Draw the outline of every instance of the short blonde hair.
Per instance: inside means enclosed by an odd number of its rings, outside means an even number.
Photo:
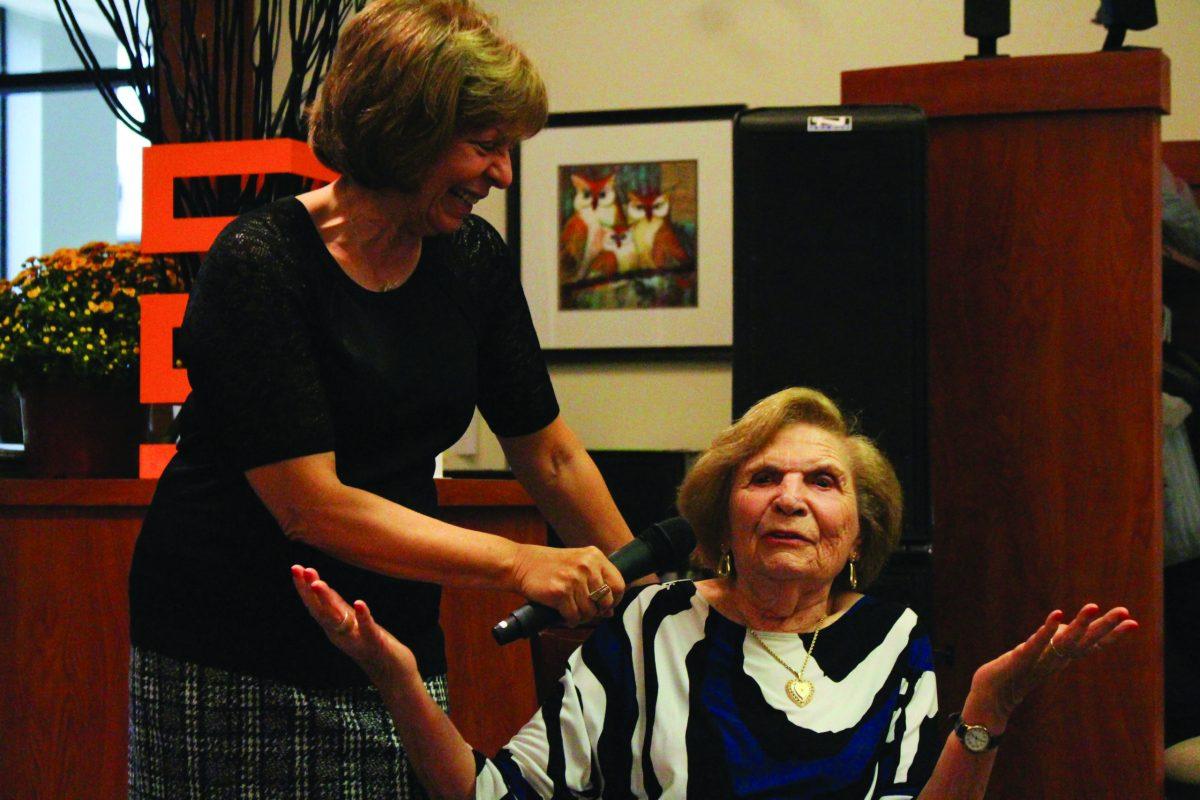
[[[794,424],[810,424],[844,438],[856,490],[861,543],[857,570],[861,588],[870,584],[879,574],[900,540],[903,505],[902,492],[893,466],[869,438],[857,433],[854,421],[848,421],[833,401],[821,392],[809,388],[793,387],[773,394],[754,405],[739,420],[719,434],[691,468],[680,487],[677,502],[681,515],[690,522],[696,534],[700,562],[712,570],[729,544],[729,506],[735,472],[747,460],[763,450],[782,429]],[[849,587],[845,569],[833,584],[838,588]]]
[[[365,186],[415,191],[429,166],[448,148],[454,136],[497,126],[513,141],[531,136],[545,125],[548,107],[545,85],[533,64],[517,46],[496,32],[493,18],[475,7],[470,0],[374,0],[349,21],[341,34],[329,70],[308,113],[310,145],[323,164]]]

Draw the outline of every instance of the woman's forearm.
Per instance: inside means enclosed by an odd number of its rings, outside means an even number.
[[[542,513],[568,546],[594,545],[608,555],[632,539],[632,535],[627,524],[618,510],[598,470],[589,455],[585,451],[557,466],[552,480],[540,483],[530,480],[522,482]]]
[[[521,564],[522,552],[532,549],[503,537],[451,525],[405,507],[370,492],[343,484],[337,475],[334,453],[321,453],[266,465],[246,471],[246,479],[289,539],[305,543],[350,564],[391,576],[466,588],[519,589],[513,578]]]
[[[578,624],[611,607],[615,592],[597,602],[590,594],[602,583],[621,588],[621,574],[598,548],[560,548],[514,542],[504,537],[451,525],[402,506],[367,491],[347,486],[338,479],[332,452],[272,464],[246,471],[247,480],[288,537],[330,554],[339,560],[385,575],[461,588],[507,589],[554,608],[570,624]]]
[[[566,544],[573,546],[595,545],[607,555],[630,541],[632,536],[591,456],[565,422],[560,417],[540,432],[527,436],[500,440],[515,475],[532,497],[540,510]]]
[[[282,526],[287,537],[305,543],[348,563],[393,577],[433,582],[455,587],[517,589],[513,581],[514,566],[521,546],[505,537],[460,527],[427,516],[363,490],[339,485],[294,508]]]
[[[996,755],[995,750],[981,755],[968,752],[955,735],[951,735],[945,745],[929,780],[918,796],[918,800],[983,800]]]
[[[957,735],[952,733],[948,738],[929,780],[918,796],[918,800],[983,800],[997,753],[995,749],[982,753],[973,753],[967,749]],[[984,702],[977,691],[972,690],[965,701],[961,719],[967,723],[984,725],[993,736],[1000,736],[1007,726],[1007,718],[996,714],[992,703]]]
[[[475,797],[475,762],[472,750],[448,717],[429,695],[416,672],[398,679],[372,677],[391,716],[408,758],[419,780],[431,797],[449,800],[464,800]]]
[[[363,490],[345,485],[337,477],[333,453],[324,453],[255,468],[246,473],[247,480],[289,538],[310,545],[342,561],[386,575],[456,587],[513,590],[556,609],[568,623],[578,624],[606,608],[589,597],[594,588],[604,583],[620,588],[620,574],[598,548],[559,548],[514,542],[504,537],[448,524]]]

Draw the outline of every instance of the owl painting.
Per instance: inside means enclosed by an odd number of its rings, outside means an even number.
[[[637,253],[637,267],[647,269],[658,269],[678,267],[687,264],[690,260],[689,253],[680,240],[670,219],[670,198],[668,194],[654,189],[645,189],[640,191],[631,190],[626,205],[626,217],[633,234],[634,247]]]
[[[557,230],[559,310],[596,311],[677,308],[696,308],[698,301],[697,246],[699,225],[696,160],[560,164],[557,169]]]
[[[597,275],[612,276],[635,269],[638,262],[638,255],[635,249],[629,226],[618,223],[612,227],[604,229],[601,250],[590,263],[588,271],[589,275]]]
[[[615,183],[615,174],[610,173],[600,178],[592,178],[582,174],[571,174],[571,182],[574,187],[573,213],[562,226],[559,251],[560,273],[571,279],[577,280],[585,276],[590,263],[601,251],[605,229],[610,228],[618,221],[619,213]]]

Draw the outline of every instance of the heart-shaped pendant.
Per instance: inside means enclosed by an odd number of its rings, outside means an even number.
[[[814,686],[810,681],[796,678],[789,681],[786,685],[785,690],[789,698],[799,707],[806,707],[811,701],[814,694]]]

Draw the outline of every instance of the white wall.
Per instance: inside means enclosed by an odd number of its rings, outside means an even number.
[[[976,49],[962,31],[962,2],[955,0],[533,0],[479,0],[539,66],[548,85],[552,111],[565,111],[733,103],[752,106],[838,104],[841,71],[914,63],[957,60]],[[605,449],[702,449],[731,415],[731,375],[727,364],[641,364],[637,365],[558,365],[551,370],[565,416],[589,447]],[[1126,44],[1161,47],[1172,60],[1173,112],[1163,123],[1164,139],[1200,139],[1200,3],[1195,0],[1157,0],[1159,26],[1147,32],[1130,32]],[[1104,40],[1104,29],[1090,23],[1099,0],[1015,0],[1012,4],[1012,34],[1000,40],[999,51],[1016,56],[1096,51]],[[494,440],[485,433],[478,457],[448,457],[447,469],[503,468],[503,459]],[[503,232],[504,208],[502,197],[487,200],[479,211]]]

